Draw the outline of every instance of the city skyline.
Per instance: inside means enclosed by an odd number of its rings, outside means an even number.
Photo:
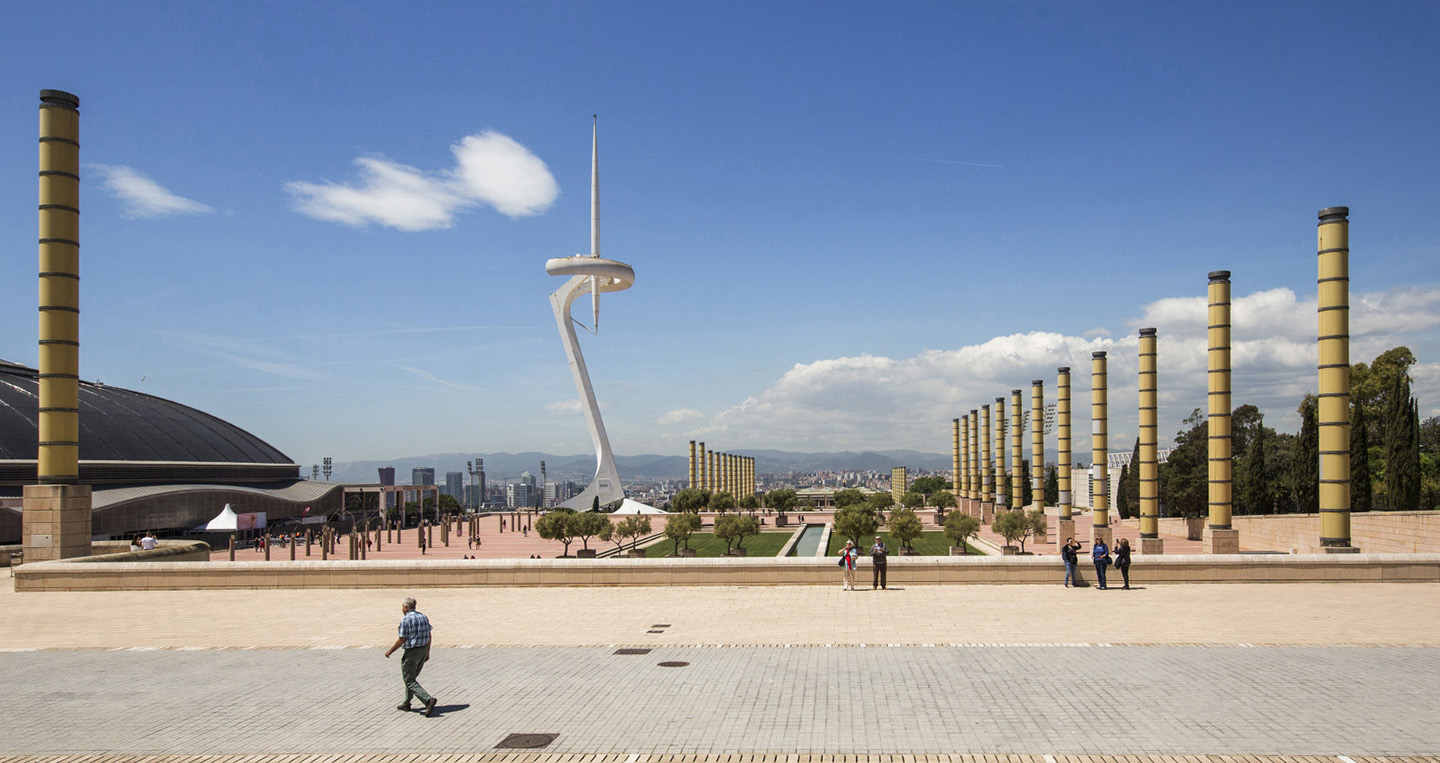
[[[1073,368],[1076,433],[1088,430],[1089,352],[1110,352],[1111,449],[1127,451],[1135,433],[1136,329],[1158,327],[1161,447],[1193,408],[1204,408],[1205,273],[1233,271],[1236,404],[1259,404],[1274,428],[1294,432],[1300,396],[1315,389],[1315,211],[1327,206],[1351,207],[1352,363],[1402,344],[1412,348],[1422,418],[1440,414],[1440,233],[1431,208],[1439,190],[1431,85],[1440,74],[1427,37],[1440,11],[1422,3],[1253,7],[1246,5],[951,7],[832,4],[471,8],[346,5],[203,7],[75,5],[69,58],[46,55],[44,7],[18,7],[1,33],[5,113],[0,119],[0,204],[2,359],[35,365],[34,101],[39,88],[65,88],[81,98],[81,375],[207,410],[259,436],[303,465],[453,451],[585,452],[587,432],[545,306],[545,260],[586,251],[590,115],[598,111],[606,132],[606,253],[643,273],[626,299],[606,303],[606,330],[586,350],[616,452],[680,454],[692,438],[726,449],[949,451],[950,420],[1040,378],[1052,403],[1056,366]]]

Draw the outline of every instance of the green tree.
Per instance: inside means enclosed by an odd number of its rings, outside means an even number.
[[[753,514],[759,507],[759,500],[753,495],[749,495],[747,494],[741,498],[739,504],[741,509],[742,509]]]
[[[889,520],[889,534],[900,541],[903,548],[909,548],[912,540],[919,537],[923,532],[921,521],[913,509],[907,506],[895,509],[891,514]]]
[[[1318,468],[1319,452],[1317,414],[1318,402],[1314,395],[1307,394],[1299,407],[1302,423],[1294,455],[1292,487],[1295,497],[1296,511],[1303,514],[1318,513]]]
[[[666,537],[675,543],[675,554],[678,555],[682,542],[688,550],[688,541],[692,534],[701,528],[701,519],[697,513],[685,512],[668,517],[664,532]]]
[[[1043,540],[1048,534],[1048,518],[1043,508],[1034,508],[1025,512],[1025,521],[1028,532],[1021,539],[1021,551],[1024,552],[1024,542],[1026,537],[1034,537]]]
[[[616,546],[617,553],[623,548],[624,540],[623,530],[625,524],[630,520],[626,519],[618,523],[607,522],[605,526],[601,528],[596,538],[601,542],[613,542]]]
[[[960,547],[968,552],[968,539],[977,536],[981,525],[979,520],[972,516],[957,511],[947,514],[944,524],[944,532],[951,540],[953,545]]]
[[[574,512],[567,509],[557,509],[543,515],[535,521],[534,528],[536,532],[543,539],[559,541],[564,545],[564,556],[569,556],[568,547],[573,541],[575,536],[570,517],[574,516]]]
[[[1139,441],[1137,437],[1129,462],[1122,466],[1121,475],[1117,486],[1116,507],[1122,519],[1138,517],[1139,495]]]
[[[1160,490],[1166,506],[1172,512],[1185,517],[1200,517],[1208,515],[1208,422],[1201,409],[1197,408],[1182,423],[1183,428],[1177,433],[1175,444],[1160,471]]]
[[[1237,501],[1238,513],[1251,514],[1271,514],[1270,489],[1266,472],[1266,451],[1267,433],[1262,420],[1261,424],[1250,438],[1245,452],[1236,471]]]
[[[837,510],[852,505],[865,503],[866,499],[865,495],[861,491],[854,489],[849,488],[836,491],[834,495],[834,505]]]
[[[650,517],[642,515],[635,515],[621,523],[621,534],[631,540],[632,551],[638,548],[638,541],[640,537],[648,536],[653,530]]]
[[[942,489],[930,495],[930,502],[938,508],[945,510],[956,508],[957,504],[955,496],[948,490]]]
[[[1057,464],[1050,464],[1046,467],[1044,488],[1045,492],[1045,498],[1047,505],[1058,505],[1059,501],[1059,473]]]
[[[926,495],[914,491],[904,493],[901,497],[901,505],[906,508],[912,509],[922,508],[926,502]]]
[[[863,504],[851,504],[837,511],[834,516],[833,525],[833,531],[839,535],[841,539],[847,539],[853,542],[858,546],[861,538],[868,537],[874,534],[879,525],[875,510]]]
[[[573,536],[582,540],[582,548],[588,550],[588,540],[601,532],[603,528],[608,527],[611,523],[608,515],[596,512],[569,514],[569,522],[573,525],[571,531]]]
[[[442,514],[454,516],[463,512],[463,509],[457,499],[450,495],[442,493],[439,498],[439,508]]]
[[[876,511],[877,513],[889,508],[894,504],[894,499],[892,494],[888,492],[878,492],[867,495],[861,503]]]
[[[765,504],[767,508],[780,512],[786,512],[791,510],[797,505],[798,499],[796,491],[791,488],[783,488],[771,491],[765,494]]]
[[[718,512],[722,514],[735,508],[736,503],[733,495],[726,491],[721,491],[711,496],[708,508],[712,511]]]
[[[1419,438],[1422,480],[1422,507],[1429,509],[1440,507],[1440,417],[1432,417],[1421,422],[1419,429]]]
[[[741,546],[744,538],[759,533],[758,521],[752,517],[735,515],[721,517],[716,520],[714,531],[716,537],[727,543],[727,555],[732,548]]]
[[[1021,496],[1019,505],[1024,506],[1030,504],[1033,497],[1032,486],[1032,478],[1029,459],[1022,459],[1020,466],[1021,486]]]
[[[1006,509],[997,511],[992,519],[991,529],[1005,539],[1007,545],[1013,545],[1025,535],[1028,529],[1023,510]]]
[[[950,489],[952,483],[939,476],[925,476],[917,478],[911,483],[910,490],[928,497],[935,492],[944,489]]]
[[[1351,404],[1363,408],[1368,427],[1367,438],[1371,443],[1385,443],[1385,428],[1389,424],[1387,414],[1390,408],[1390,396],[1399,381],[1410,382],[1409,368],[1415,364],[1416,358],[1408,347],[1399,346],[1383,352],[1368,365],[1361,363],[1353,364],[1351,368]]]
[[[1266,481],[1269,489],[1269,506],[1273,507],[1273,514],[1295,513],[1293,482],[1293,469],[1294,455],[1298,439],[1295,434],[1270,432],[1266,443],[1265,466]]]
[[[1373,509],[1373,488],[1369,464],[1370,441],[1364,406],[1351,405],[1350,455],[1351,473],[1351,510],[1357,512],[1369,511]]]
[[[678,492],[671,501],[672,508],[676,511],[694,513],[704,510],[710,501],[711,495],[709,491],[690,488],[686,488]]]
[[[1419,423],[1417,402],[1410,396],[1410,383],[1408,378],[1400,377],[1395,379],[1387,401],[1385,433],[1385,481],[1391,510],[1412,510],[1419,507],[1421,483],[1421,467],[1419,453]]]

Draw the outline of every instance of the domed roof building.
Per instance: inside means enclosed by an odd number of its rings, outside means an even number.
[[[344,498],[341,484],[300,480],[299,465],[260,438],[214,416],[176,402],[130,390],[82,381],[79,388],[79,483],[92,485],[93,534],[97,537],[124,537],[142,530],[183,531],[202,526],[230,503],[236,512],[265,512],[270,522],[304,516],[322,517],[339,511]],[[36,482],[38,443],[38,370],[0,360],[0,544],[19,542],[21,534],[21,497],[24,485]]]

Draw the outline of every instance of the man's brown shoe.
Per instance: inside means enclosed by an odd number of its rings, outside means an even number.
[[[406,703],[397,706],[396,709],[402,711],[412,711],[413,709],[410,704]]]
[[[425,711],[425,716],[429,717],[433,716],[438,699],[433,697],[424,703]]]

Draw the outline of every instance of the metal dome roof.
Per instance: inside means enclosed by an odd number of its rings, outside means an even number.
[[[256,436],[214,416],[175,402],[130,390],[82,381],[79,388],[80,460],[85,461],[180,462],[251,464],[293,464],[288,457]],[[35,460],[38,453],[38,370],[0,360],[0,460]]]

